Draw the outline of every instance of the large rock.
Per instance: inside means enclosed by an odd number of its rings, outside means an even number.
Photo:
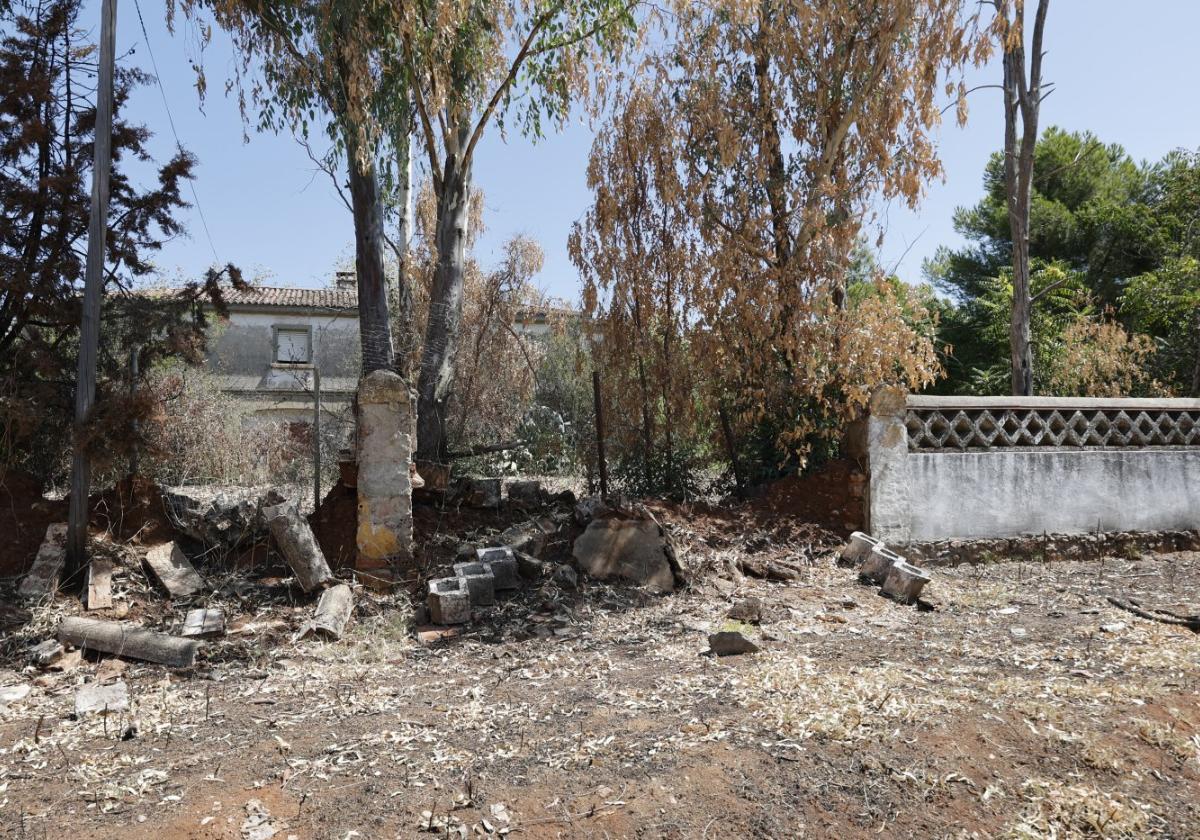
[[[653,518],[612,518],[594,519],[584,532],[576,539],[571,553],[580,569],[595,579],[624,579],[658,592],[672,592],[678,582],[678,566],[675,560],[674,551],[664,530]]]
[[[163,498],[168,516],[173,526],[182,533],[209,546],[230,550],[266,539],[268,535],[267,519],[263,514],[264,508],[279,504],[285,500],[283,495],[273,488],[238,488],[214,491],[201,488],[177,488],[164,488]]]

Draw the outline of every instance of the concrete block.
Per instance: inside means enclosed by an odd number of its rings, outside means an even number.
[[[884,546],[883,541],[862,532],[854,531],[840,553],[839,565],[851,567],[861,565],[876,546]]]
[[[459,577],[445,577],[430,581],[427,603],[432,622],[441,625],[461,624],[470,621],[470,596],[466,579]]]
[[[916,602],[922,590],[931,578],[925,571],[901,559],[892,565],[888,571],[884,580],[881,591],[886,595],[902,603],[909,604]]]
[[[509,546],[490,548],[481,548],[476,550],[476,560],[491,569],[494,579],[494,586],[496,590],[510,590],[519,588],[520,583],[517,562],[513,551]]]
[[[485,564],[478,562],[454,563],[453,568],[456,576],[465,580],[470,594],[470,599],[472,606],[487,606],[495,603],[495,578],[490,568]]]
[[[906,562],[904,558],[880,544],[874,547],[859,570],[859,576],[861,580],[875,584],[883,583],[891,567],[898,562]]]

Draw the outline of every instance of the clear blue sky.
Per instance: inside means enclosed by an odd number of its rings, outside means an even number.
[[[198,107],[191,61],[195,54],[186,32],[168,35],[160,3],[139,0],[180,139],[200,160],[195,186],[218,256],[272,282],[285,285],[324,285],[338,260],[353,253],[350,216],[325,175],[317,172],[291,136],[252,134],[249,144],[242,143],[242,124],[235,104],[221,93],[230,55],[220,33],[206,55],[210,92],[204,114]],[[1136,159],[1156,159],[1175,147],[1200,148],[1200,55],[1194,41],[1200,29],[1200,0],[1053,0],[1049,10],[1045,75],[1058,86],[1043,107],[1042,124],[1095,132],[1104,142],[1121,142]],[[575,299],[578,277],[565,252],[571,223],[583,215],[589,203],[585,171],[592,133],[586,125],[576,124],[535,144],[515,136],[504,143],[493,129],[480,149],[474,173],[486,196],[486,232],[476,252],[485,268],[497,260],[501,244],[514,233],[533,235],[546,251],[546,266],[538,282],[553,295]],[[919,280],[921,263],[940,245],[958,242],[950,224],[954,208],[978,200],[984,162],[1003,140],[1000,92],[988,89],[972,94],[970,121],[964,130],[947,123],[940,139],[947,181],[932,184],[918,213],[894,207],[886,214],[887,239],[880,254],[882,264],[910,280]],[[186,214],[190,236],[168,244],[157,260],[165,275],[197,275],[214,259],[195,208]],[[153,86],[138,90],[127,114],[157,133],[152,149],[164,161],[174,145],[160,91]],[[119,0],[118,55],[134,48],[130,61],[150,71],[150,60],[132,0]],[[971,85],[1000,81],[996,62],[971,73]],[[85,7],[85,22],[98,19],[98,2]]]

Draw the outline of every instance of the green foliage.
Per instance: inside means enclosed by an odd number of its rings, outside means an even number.
[[[1104,145],[1094,135],[1049,128],[1036,146],[1030,241],[1036,390],[1052,391],[1051,379],[1060,379],[1065,336],[1100,335],[1074,326],[1089,318],[1094,324],[1114,319],[1129,331],[1134,345],[1141,347],[1141,334],[1153,337],[1159,347],[1141,381],[1156,377],[1166,386],[1186,393],[1191,387],[1197,352],[1195,271],[1188,259],[1196,257],[1200,231],[1200,156],[1176,151],[1154,165],[1137,165],[1119,145]],[[927,276],[948,299],[940,307],[939,340],[948,377],[932,390],[951,393],[1003,394],[1009,392],[1009,321],[1011,309],[1011,243],[1004,190],[1002,156],[991,157],[984,174],[984,196],[976,206],[955,211],[955,228],[969,243],[958,251],[943,247],[925,267]]]

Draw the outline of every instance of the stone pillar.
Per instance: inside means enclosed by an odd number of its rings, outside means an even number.
[[[358,509],[356,570],[369,571],[406,566],[413,558],[412,500],[412,453],[415,446],[415,399],[403,378],[393,371],[376,370],[361,380],[357,397],[358,415],[357,448],[358,471],[357,480]]]
[[[907,430],[905,425],[906,393],[899,388],[885,387],[876,391],[872,398],[867,433],[869,476],[867,499],[867,527],[870,534],[890,545],[903,545],[909,541],[911,500],[909,491]]]

